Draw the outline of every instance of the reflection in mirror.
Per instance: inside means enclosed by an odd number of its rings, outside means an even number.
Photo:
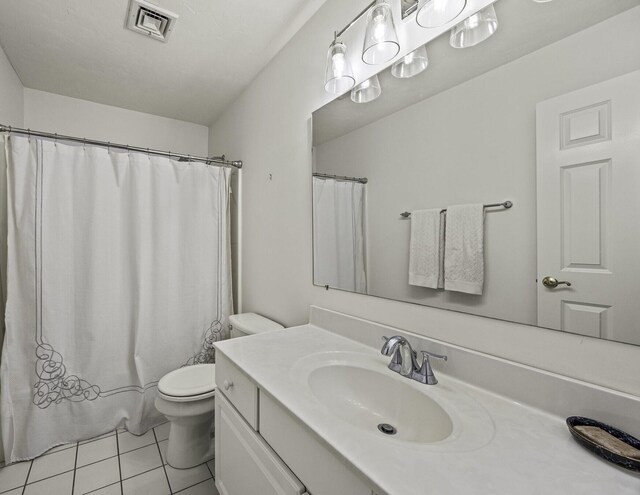
[[[543,3],[530,1],[500,0],[493,5],[501,24],[494,35],[472,48],[453,49],[448,32],[428,44],[429,67],[411,78],[395,78],[388,69],[377,74],[383,94],[369,103],[354,103],[348,93],[313,113],[314,284],[640,345],[640,228],[636,219],[640,206],[640,0],[567,0]],[[482,207],[511,200],[514,207]],[[366,185],[350,178],[367,178]]]
[[[367,294],[365,213],[367,178],[348,177],[315,173],[313,179],[313,206],[314,250],[314,284]]]

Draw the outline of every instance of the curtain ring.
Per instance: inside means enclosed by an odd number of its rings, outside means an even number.
[[[110,153],[110,149],[111,143],[109,142],[108,141],[107,146],[108,153]]]
[[[187,154],[188,161],[189,166],[191,163],[191,158],[190,154],[188,156]]]
[[[31,132],[29,128],[27,130],[28,140],[29,144],[30,143],[31,137]]]
[[[149,148],[146,148],[147,157],[150,159],[150,152]]]
[[[54,135],[54,144],[56,148],[57,146],[58,136],[56,132]]]
[[[130,156],[130,147],[127,143],[126,147],[129,158]]]
[[[83,150],[86,151],[86,137],[83,137]]]

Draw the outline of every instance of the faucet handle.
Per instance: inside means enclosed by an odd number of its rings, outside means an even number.
[[[423,359],[422,364],[419,371],[412,376],[416,380],[429,385],[434,385],[438,383],[438,381],[435,376],[432,369],[430,361],[430,357],[447,361],[447,355],[442,355],[436,354],[426,351],[422,351]]]
[[[446,355],[441,355],[429,352],[430,351],[422,351],[423,357],[423,359],[428,360],[429,356],[434,358],[439,359],[446,361],[449,359]]]

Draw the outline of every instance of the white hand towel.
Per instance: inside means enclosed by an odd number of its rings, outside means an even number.
[[[444,268],[445,276],[444,289],[448,290],[480,295],[483,291],[484,275],[484,255],[483,248],[484,226],[484,208],[482,204],[451,206],[447,208],[447,215],[445,237],[445,259]]]
[[[444,223],[440,209],[414,211],[411,215],[411,229],[409,271],[409,285],[433,288],[442,288],[444,284],[443,269],[444,245]]]

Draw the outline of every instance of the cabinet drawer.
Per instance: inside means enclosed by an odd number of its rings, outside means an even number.
[[[344,461],[316,436],[267,394],[261,391],[260,402],[260,434],[296,474],[313,495],[334,495],[338,494],[361,495],[372,495],[372,491],[361,478],[345,465]]]
[[[215,471],[216,475],[216,485],[222,495],[258,494],[263,495],[299,495],[305,493],[305,488],[282,461],[258,434],[254,431],[250,427],[222,395],[216,397],[215,425],[216,439]]]
[[[249,424],[257,431],[258,426],[258,388],[246,375],[226,357],[222,353],[218,352],[216,356],[216,397],[220,391],[235,407]]]

